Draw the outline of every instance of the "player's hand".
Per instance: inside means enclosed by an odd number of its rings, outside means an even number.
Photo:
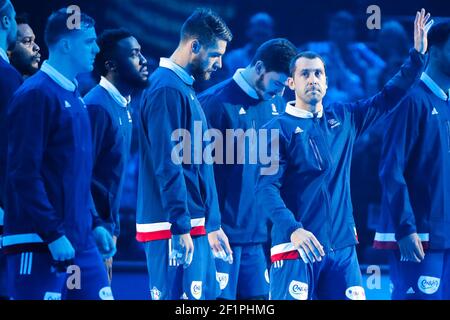
[[[109,284],[111,285],[112,279],[112,272],[113,258],[111,257],[112,258],[105,259],[104,262],[108,277]]]
[[[193,258],[194,250],[194,245],[190,233],[179,235],[172,235],[172,240],[171,242],[172,246],[171,253],[169,259],[176,259],[178,264],[182,264],[184,268],[189,267],[192,262]]]
[[[325,254],[323,247],[314,235],[314,234],[302,228],[299,228],[292,233],[290,238],[291,242],[298,251],[303,261],[307,264],[316,262],[316,261],[320,262]]]
[[[69,240],[68,240],[66,236],[61,236],[61,237],[48,244],[48,247],[52,256],[53,260],[58,261],[64,261],[73,259],[75,256],[75,251]]]
[[[107,271],[109,283],[111,284],[112,280],[112,273],[113,261],[113,257],[104,260],[105,266]],[[117,236],[113,236],[113,240],[114,244],[116,247],[117,249]]]
[[[112,257],[113,257],[116,252],[116,247],[114,243],[113,238],[109,232],[103,227],[99,226],[95,228],[93,232],[96,243],[99,250],[102,255],[103,259],[108,259]]]
[[[229,243],[229,241],[226,235],[221,228],[219,230],[208,233],[208,240],[211,248],[213,252],[215,258],[221,259],[231,264],[233,263],[233,253]]]
[[[413,233],[397,241],[400,251],[400,261],[405,262],[407,261],[420,263],[424,259],[425,255],[421,241],[417,233]]]
[[[434,20],[429,21],[430,17],[430,13],[426,13],[425,9],[421,9],[421,11],[416,13],[414,25],[414,47],[419,53],[424,54],[426,53],[428,45],[427,35],[429,30],[433,24]]]

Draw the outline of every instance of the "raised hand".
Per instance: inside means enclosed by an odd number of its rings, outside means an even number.
[[[427,35],[429,30],[433,24],[435,20],[430,20],[430,13],[426,13],[425,9],[422,8],[420,12],[417,12],[414,24],[414,47],[419,53],[424,54],[426,53],[428,45]]]

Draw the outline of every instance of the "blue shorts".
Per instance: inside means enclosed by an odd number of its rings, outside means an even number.
[[[46,252],[26,252],[7,255],[9,276],[9,292],[13,300],[112,300],[113,298],[104,263],[98,249],[94,248],[75,253],[74,264],[67,269],[67,273],[57,272],[53,270],[52,265],[53,260],[50,253]]]
[[[230,264],[220,259],[215,259],[217,271],[217,279],[219,283],[221,291],[219,298],[229,300],[259,298],[267,298],[269,291],[269,278],[267,268],[267,260],[265,256],[263,247],[260,243],[259,245],[237,246],[232,246],[234,263]]]
[[[393,285],[392,300],[407,300],[411,299],[416,300],[450,300],[450,249],[443,251],[438,251],[426,250],[424,259],[421,263],[409,262],[401,262],[400,259],[399,251],[395,251],[391,254],[390,261],[390,267],[391,281]]]
[[[311,300],[315,299],[324,300],[328,299],[337,300],[365,300],[365,292],[362,286],[362,276],[357,258],[355,246],[349,247],[329,252],[323,257],[321,262],[310,263],[306,264],[301,259],[276,261],[272,263],[270,278],[270,300]]]
[[[178,300],[182,299],[191,300],[215,300],[220,293],[219,285],[216,279],[216,272],[213,255],[206,235],[197,237],[193,237],[194,249],[193,259],[191,265],[187,268],[177,264],[175,259],[169,259],[170,253],[171,240],[158,240],[146,242],[145,247],[149,277],[149,281],[150,295],[152,300]]]

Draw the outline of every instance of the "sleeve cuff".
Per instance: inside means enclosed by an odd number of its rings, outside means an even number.
[[[398,228],[395,234],[395,237],[397,241],[409,235],[417,232],[415,226],[407,225],[405,225]]]

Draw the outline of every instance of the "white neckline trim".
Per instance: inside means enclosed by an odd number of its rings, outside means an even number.
[[[260,100],[256,91],[245,79],[242,74],[242,72],[246,69],[242,68],[241,68],[236,70],[235,74],[233,75],[233,79],[240,88],[249,96],[254,99]]]
[[[10,63],[10,61],[5,50],[2,48],[0,48],[0,57],[8,63]]]
[[[292,102],[288,102],[286,108],[285,112],[290,115],[300,118],[309,119],[314,118],[314,114],[311,112],[295,107],[295,101],[290,101]],[[318,118],[322,118],[323,114],[323,110],[322,110],[318,112],[317,117]]]
[[[76,79],[74,79],[75,83],[71,81],[68,79],[49,64],[47,60],[43,62],[43,63],[40,70],[45,73],[54,81],[60,86],[64,89],[68,91],[75,92],[77,88],[78,83],[77,83]]]
[[[430,76],[423,72],[420,78],[423,82],[436,96],[445,101],[449,100],[450,94],[450,87],[448,90],[448,94],[445,93]]]
[[[188,74],[185,69],[178,65],[168,58],[163,58],[163,56],[160,60],[159,66],[165,68],[172,70],[180,79],[188,85],[192,86],[195,80],[194,77]]]
[[[131,101],[131,97],[130,96],[126,97],[123,96],[119,91],[109,80],[102,76],[101,75],[101,79],[99,85],[104,88],[117,103],[122,107],[126,108]]]

